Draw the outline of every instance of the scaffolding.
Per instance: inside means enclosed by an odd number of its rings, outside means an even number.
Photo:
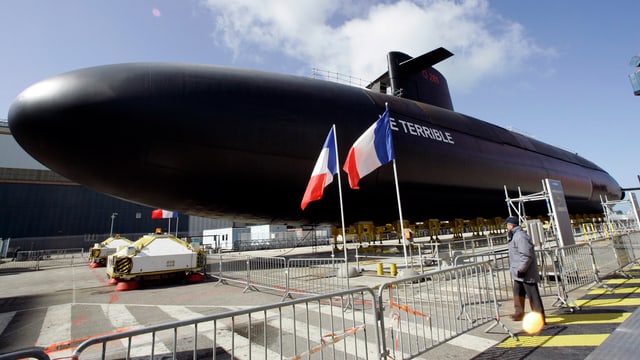
[[[640,230],[640,222],[637,198],[636,198],[635,193],[629,193],[629,199],[623,200],[608,200],[607,196],[601,197],[601,202],[605,216],[607,226],[610,231],[635,231]],[[627,210],[622,212],[620,208]],[[617,207],[619,209],[613,209]]]
[[[540,241],[540,247],[545,248],[556,246],[563,246],[576,244],[574,239],[563,190],[560,181],[549,179],[542,179],[542,191],[524,196],[518,185],[518,197],[514,198],[509,197],[507,186],[504,184],[505,196],[505,200],[508,205],[509,216],[517,216],[522,224],[527,227],[527,218],[525,210],[525,203],[532,201],[539,201],[544,200],[547,206],[548,214],[550,221],[549,234],[544,237],[547,241]],[[536,231],[532,231],[531,237],[539,234],[540,230],[538,223],[535,223]]]

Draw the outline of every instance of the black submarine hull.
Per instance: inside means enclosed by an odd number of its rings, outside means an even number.
[[[300,202],[323,142],[332,124],[336,126],[339,163],[343,162],[351,145],[383,112],[387,102],[390,113],[403,218],[418,222],[431,218],[441,219],[507,216],[504,186],[515,194],[519,187],[523,194],[539,192],[546,177],[562,182],[570,214],[602,213],[601,196],[614,200],[623,198],[622,189],[610,175],[595,164],[575,154],[454,111],[361,88],[316,79],[220,66],[165,63],[128,63],[80,69],[43,80],[22,92],[11,106],[8,119],[12,136],[29,154],[56,173],[95,190],[133,202],[187,214],[255,223],[340,223],[339,189],[334,183],[325,189],[324,197],[301,211]],[[346,173],[341,173],[345,222],[350,223],[364,220],[387,224],[399,218],[392,165],[385,165],[361,180],[359,190],[349,190]],[[546,214],[546,203],[526,204],[527,215]]]

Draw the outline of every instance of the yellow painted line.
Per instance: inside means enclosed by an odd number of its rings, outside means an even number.
[[[613,289],[613,293],[608,290],[604,288],[599,288],[597,289],[591,290],[587,293],[590,295],[611,294],[628,294],[636,292],[640,292],[640,288],[617,288]]]
[[[502,348],[540,347],[568,347],[572,346],[591,347],[596,347],[602,344],[610,334],[582,334],[578,335],[567,335],[545,336],[540,335],[534,336],[518,336],[518,342],[512,338],[510,338],[499,344],[495,347]]]
[[[624,322],[632,313],[626,312],[621,313],[598,313],[584,314],[580,313],[570,314],[561,314],[547,315],[545,318],[547,324],[563,324],[567,325],[576,324],[595,324],[618,323]]]
[[[581,307],[588,306],[598,307],[601,306],[640,306],[640,298],[629,298],[619,299],[614,298],[610,299],[598,299],[584,300],[580,299],[575,301],[576,305]]]
[[[603,281],[603,283],[608,284],[640,284],[640,278],[624,279],[626,278],[617,278],[615,279],[610,279]]]

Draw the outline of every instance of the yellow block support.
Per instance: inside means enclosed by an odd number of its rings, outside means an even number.
[[[464,219],[456,218],[455,220],[454,218],[454,223],[451,229],[453,233],[453,238],[456,239],[461,239],[463,238],[464,224]]]
[[[377,266],[377,275],[383,275],[384,273],[383,263],[378,263]]]
[[[429,230],[430,240],[439,240],[438,236],[440,231],[440,220],[438,219],[429,219],[428,222]]]

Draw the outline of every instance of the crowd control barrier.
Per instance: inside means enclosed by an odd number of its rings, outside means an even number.
[[[71,354],[71,359],[157,357],[168,358],[214,358],[299,359],[305,358],[376,359],[413,358],[450,339],[482,325],[491,323],[486,332],[498,325],[513,338],[518,339],[501,321],[495,290],[494,261],[488,260],[400,279],[383,284],[376,294],[372,288],[364,287],[288,300],[273,304],[189,319],[90,338],[81,343]]]
[[[22,270],[26,271],[29,270],[36,271],[41,269],[50,268],[84,265],[88,265],[88,253],[81,248],[72,248],[68,249],[27,250],[9,254],[13,256],[0,262],[0,272],[5,270],[9,271]]]
[[[244,291],[264,289],[279,292],[285,298],[291,298],[293,294],[308,296],[316,294],[321,294],[348,289],[348,277],[339,273],[346,271],[346,261],[341,258],[298,258],[286,259],[282,257],[257,257],[246,255],[231,254],[217,254],[217,261],[210,262],[208,272],[218,279],[217,283],[221,285],[226,282],[234,282],[246,286]]]
[[[103,359],[128,358],[143,356],[150,358],[188,358],[197,359],[206,358],[289,359],[316,358],[379,359],[381,353],[379,329],[377,325],[377,309],[374,291],[368,288],[358,288],[350,290],[296,299],[244,310],[232,311],[194,319],[184,320],[118,333],[95,337],[82,342],[73,352],[71,359],[99,358]]]
[[[343,259],[287,259],[280,257],[252,257],[244,255],[220,254],[217,262],[212,263],[212,275],[219,278],[217,285],[229,280],[245,285],[247,290],[260,288],[275,289],[282,292],[283,301],[273,304],[190,319],[91,338],[79,345],[73,352],[73,359],[151,357],[196,358],[237,357],[273,359],[330,358],[365,359],[409,359],[421,356],[436,346],[477,327],[489,324],[485,332],[499,325],[510,337],[517,338],[500,319],[499,302],[512,300],[508,254],[503,249],[457,255],[449,267],[393,280],[382,284],[377,291],[364,287],[350,289],[348,280],[337,276],[340,269],[347,267]],[[540,290],[542,296],[553,296],[557,298],[554,306],[568,307],[572,312],[580,309],[570,295],[575,289],[597,286],[613,291],[603,283],[601,274],[628,276],[624,269],[639,262],[636,255],[640,250],[640,232],[625,232],[606,238],[566,246],[536,250],[539,271],[541,275]],[[18,359],[20,352],[0,355],[1,359]],[[32,357],[47,359],[41,352],[33,352]],[[284,299],[292,294],[303,294],[299,299]]]
[[[384,311],[380,318],[381,333],[383,334],[382,345],[385,350],[384,357],[392,359],[402,359],[413,358],[457,336],[481,325],[492,322],[487,331],[499,324],[513,338],[518,339],[500,320],[499,307],[496,298],[493,269],[494,265],[492,261],[485,261],[426,273],[387,283],[380,288],[378,294],[378,301]]]

